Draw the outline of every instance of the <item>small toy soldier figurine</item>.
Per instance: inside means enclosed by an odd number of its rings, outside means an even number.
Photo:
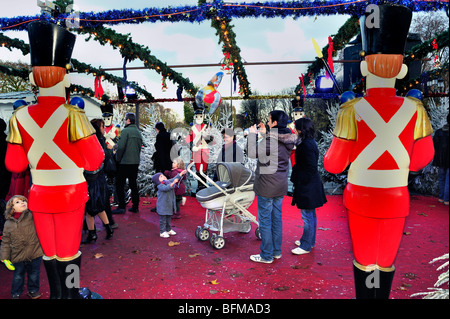
[[[303,98],[300,97],[302,96],[296,96],[296,98],[291,101],[293,109],[292,116],[292,122],[287,126],[291,129],[292,133],[295,133],[294,128],[295,128],[295,124],[294,123],[297,119],[304,118],[305,116],[305,112],[303,109],[304,102]],[[295,164],[295,146],[291,151],[291,153],[290,157],[292,168]]]
[[[114,147],[117,142],[119,137],[120,137],[120,129],[112,124],[113,116],[113,105],[109,103],[105,104],[102,104],[101,108],[102,114],[103,119],[105,124],[105,132],[104,136],[107,144],[113,147]]]
[[[186,138],[186,143],[193,143],[191,148],[193,155],[193,159],[197,172],[200,172],[201,166],[202,164],[202,171],[206,174],[208,166],[210,152],[208,144],[212,139],[209,133],[209,125],[204,123],[204,110],[201,108],[197,108],[195,103],[194,106],[194,122],[192,126],[190,134]],[[204,188],[203,184],[198,186],[198,190]],[[201,174],[199,177],[202,178]]]
[[[23,107],[16,110],[10,121],[10,129],[7,139],[8,145],[5,163],[11,172],[22,172],[29,164],[33,183],[29,195],[29,209],[32,211],[37,234],[44,253],[43,259],[50,286],[50,298],[79,298],[86,290],[80,290],[73,276],[80,274],[81,254],[79,247],[81,240],[83,222],[88,194],[87,184],[82,171],[95,171],[99,169],[104,159],[104,154],[93,128],[82,109],[67,103],[66,90],[71,84],[66,68],[69,64],[76,36],[68,31],[51,23],[38,21],[28,25],[32,71],[30,81],[39,87],[38,104]]]
[[[372,23],[366,23],[366,16],[361,17],[360,23],[365,59],[360,65],[362,74],[366,79],[366,97],[349,100],[341,106],[338,114],[332,143],[324,158],[325,169],[331,173],[340,173],[350,164],[348,175],[348,183],[344,192],[343,199],[348,212],[349,227],[353,245],[355,290],[357,298],[374,298],[385,299],[389,298],[395,268],[394,263],[402,236],[406,217],[409,213],[409,194],[407,186],[409,171],[419,171],[433,159],[434,151],[431,125],[421,101],[415,98],[396,96],[395,81],[404,77],[407,73],[407,67],[403,63],[403,53],[412,15],[411,10],[403,6],[379,5],[379,27],[370,27]]]

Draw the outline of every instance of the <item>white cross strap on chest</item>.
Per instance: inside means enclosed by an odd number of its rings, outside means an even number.
[[[387,123],[383,119],[378,113],[364,98],[354,105],[357,121],[363,120],[376,136],[357,157],[351,164],[348,175],[348,181],[355,185],[379,188],[389,188],[407,186],[410,160],[409,154],[401,142],[399,137],[416,112],[416,105],[405,99],[401,107]],[[387,151],[397,163],[398,169],[375,170],[367,169]]]
[[[30,165],[33,184],[45,186],[70,185],[80,183],[84,181],[83,172],[83,168],[79,168],[60,148],[54,141],[56,135],[68,116],[68,111],[62,104],[54,112],[46,122],[44,126],[40,128],[30,115],[27,107],[16,113],[17,120],[31,137],[33,142],[27,154]],[[61,169],[52,170],[36,169],[37,165],[44,154],[47,154]]]
[[[109,132],[104,135],[107,144],[114,146],[115,144],[113,140],[116,136],[117,136],[114,128],[111,128]]]
[[[195,124],[192,128],[192,130],[195,136],[193,141],[193,145],[196,146],[197,146],[198,149],[208,149],[208,146],[205,140],[203,139],[202,138],[202,133],[206,130],[207,126],[208,125],[204,125],[202,129],[199,131],[196,126]],[[202,143],[200,145],[196,145],[200,142]]]

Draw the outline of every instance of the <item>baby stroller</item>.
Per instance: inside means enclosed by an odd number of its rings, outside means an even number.
[[[209,240],[211,246],[217,249],[222,249],[225,244],[225,240],[222,234],[234,231],[245,233],[251,232],[251,221],[259,226],[255,216],[250,213],[247,209],[252,203],[255,197],[253,189],[254,173],[245,167],[240,163],[217,163],[216,173],[219,181],[215,182],[210,178],[200,169],[200,173],[206,181],[213,185],[209,187],[195,172],[191,171],[192,163],[187,167],[187,171],[192,174],[197,180],[207,186],[196,194],[196,198],[206,210],[205,222],[203,226],[198,226],[195,232],[196,237],[201,241],[205,241]],[[259,228],[257,227],[255,233],[260,240]],[[210,231],[219,232],[211,235]]]

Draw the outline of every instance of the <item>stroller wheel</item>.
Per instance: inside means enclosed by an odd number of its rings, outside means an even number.
[[[203,228],[199,230],[198,235],[199,240],[203,241],[207,241],[209,239],[210,235],[210,233],[208,229],[207,228]]]
[[[245,233],[246,233],[246,234],[250,232],[252,227],[250,221],[245,221],[242,226],[242,229],[244,229],[240,232]]]
[[[211,237],[210,242],[210,244],[216,249],[222,249],[225,245],[225,239],[221,236],[219,236],[215,234]]]
[[[260,231],[258,226],[255,231],[255,236],[256,234],[257,239],[261,240],[261,236]]]
[[[195,231],[195,235],[198,240],[199,238],[199,236],[201,235],[199,235],[202,228],[201,226],[197,226],[196,230]]]

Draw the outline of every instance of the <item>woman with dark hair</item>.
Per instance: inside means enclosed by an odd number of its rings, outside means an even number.
[[[154,168],[156,173],[161,172],[172,169],[172,161],[170,157],[170,151],[173,144],[170,138],[170,133],[166,129],[162,122],[155,123],[155,129],[157,133],[156,140],[155,145],[154,143],[155,148],[155,152],[152,157],[154,164]]]
[[[247,141],[248,158],[257,158],[257,164],[255,172],[255,179],[253,189],[257,198],[259,230],[261,241],[260,250],[260,254],[251,255],[249,260],[262,263],[272,263],[274,259],[281,259],[282,231],[282,209],[283,199],[287,192],[288,188],[289,157],[297,138],[287,126],[288,116],[282,111],[276,110],[269,113],[269,117],[267,125],[271,130],[267,130],[264,124],[260,122],[258,130],[256,124],[249,128],[249,133]],[[258,140],[258,134],[261,134],[265,138]]]
[[[296,205],[301,210],[301,214],[304,224],[303,234],[300,240],[295,242],[298,247],[292,250],[292,253],[298,255],[309,253],[315,245],[317,225],[317,219],[315,209],[324,205],[327,201],[322,182],[317,167],[319,153],[317,145],[314,139],[315,133],[314,123],[309,118],[302,118],[295,121],[295,133],[298,137],[298,143],[295,153],[295,164],[292,171],[291,180],[294,185],[294,190],[292,206]]]
[[[84,175],[88,185],[89,198],[85,206],[86,214],[86,222],[88,230],[88,237],[82,242],[88,244],[97,240],[97,234],[95,226],[95,216],[99,216],[105,228],[107,234],[106,239],[112,238],[114,232],[111,226],[106,210],[110,208],[109,198],[107,190],[107,185],[106,176],[102,165],[97,171],[85,171]],[[107,159],[108,153],[104,135],[104,121],[101,119],[92,119],[91,123],[95,130],[97,138],[105,153],[105,160]]]

